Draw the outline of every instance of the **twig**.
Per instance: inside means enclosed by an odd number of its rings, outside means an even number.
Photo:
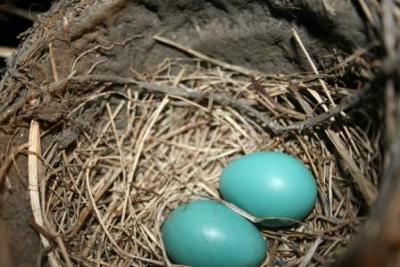
[[[90,170],[88,169],[86,170],[85,179],[85,184],[88,191],[89,199],[95,213],[97,219],[102,229],[115,250],[120,256],[148,262],[156,265],[163,266],[164,264],[165,263],[159,261],[147,259],[144,259],[126,252],[117,244],[115,240],[111,234],[108,230],[106,226],[93,196],[91,187],[89,179],[90,174]]]
[[[190,55],[198,58],[202,60],[213,64],[224,68],[230,70],[249,76],[250,75],[255,75],[260,74],[260,72],[255,70],[248,69],[243,67],[227,63],[217,59],[213,58],[190,48],[184,46],[178,43],[164,37],[158,36],[157,35],[152,37],[159,42],[168,45],[184,52]]]
[[[5,161],[4,160],[0,168],[0,192],[2,191],[4,184],[7,172],[13,161],[15,157],[27,148],[30,146],[28,144],[24,144],[17,148],[14,152],[9,155]]]
[[[64,38],[67,42],[69,46],[70,47],[71,47],[71,43],[69,31],[69,21],[67,16],[64,16],[63,19],[62,29],[64,37]]]
[[[346,146],[343,142],[339,135],[332,130],[328,129],[326,133],[336,149],[338,153],[345,162],[349,169],[349,171],[358,187],[364,199],[369,206],[372,206],[376,199],[377,193],[376,187],[370,181],[365,178],[354,160],[351,155],[346,148]]]
[[[367,19],[371,25],[376,26],[376,21],[372,15],[370,10],[368,6],[365,2],[365,0],[358,0],[359,3]]]
[[[375,95],[383,90],[383,85],[387,79],[397,75],[398,67],[400,64],[400,54],[399,54],[385,60],[382,65],[380,69],[375,76],[373,80],[368,86],[363,89],[358,90],[355,94],[346,97],[336,106],[330,110],[316,116],[294,124],[284,127],[277,128],[277,132],[281,132],[291,130],[304,130],[315,126],[332,117],[337,115],[343,111],[348,109],[352,107],[363,100]]]
[[[73,267],[73,265],[69,257],[64,243],[60,235],[58,235],[46,229],[37,223],[34,218],[32,218],[31,223],[32,227],[43,236],[48,240],[52,240],[57,243],[66,262],[66,266],[69,267]],[[50,251],[52,247],[48,247],[44,249]]]
[[[50,41],[48,45],[50,58],[51,68],[52,72],[54,81],[58,81],[59,79],[59,78],[56,66],[55,55],[54,57],[53,43],[51,42]]]
[[[163,204],[158,211],[157,215],[156,224],[158,230],[157,230],[159,237],[159,238],[161,245],[162,254],[166,267],[173,267],[173,266],[168,257],[165,247],[164,241],[161,234],[162,220],[162,213],[165,209],[170,203],[172,199],[172,197],[170,197],[166,199]]]
[[[304,267],[308,266],[309,263],[313,257],[314,254],[319,246],[322,242],[322,238],[320,237],[318,237],[313,244],[307,253],[303,258],[302,262],[300,263],[299,267]]]
[[[108,51],[112,50],[115,46],[124,46],[129,42],[130,42],[134,39],[143,37],[143,35],[136,35],[132,36],[119,43],[114,43],[109,46],[105,46],[97,45],[91,48],[84,51],[79,55],[76,57],[72,65],[71,70],[69,76],[70,77],[74,76],[76,72],[76,68],[77,64],[81,58],[90,53],[99,49],[107,50]],[[103,61],[98,61],[92,66],[88,72],[89,73],[93,71],[94,67],[102,62]]]
[[[318,115],[296,123],[289,125],[278,130],[278,132],[298,130],[300,131],[311,128],[331,118],[352,107],[358,103],[366,97],[365,90],[360,90],[354,94],[346,97],[337,105],[326,112],[322,113]]]
[[[0,11],[6,12],[12,14],[26,19],[32,21],[36,21],[38,16],[41,13],[29,11],[9,4],[2,4],[4,5],[0,5]]]
[[[38,181],[42,165],[40,160],[38,159],[36,155],[41,155],[40,130],[38,122],[32,120],[30,128],[29,137],[29,149],[32,153],[28,153],[28,169],[29,185],[28,189],[30,196],[32,210],[34,218],[36,224],[42,227],[44,225],[41,208],[40,202],[39,189],[39,183]],[[60,266],[56,260],[54,252],[49,252],[49,262],[52,267]],[[41,239],[43,245],[45,249],[51,246],[49,241],[44,235],[40,234]]]
[[[89,197],[90,201],[98,221],[101,227],[105,233],[107,237],[111,243],[115,248],[116,252],[121,255],[119,256],[125,257],[129,257],[129,254],[124,251],[116,242],[108,230],[104,222],[100,212],[97,207],[92,191],[89,179],[90,174],[90,170],[88,169],[87,168],[85,178],[86,176],[85,182]]]
[[[46,238],[46,239],[55,241],[56,236],[57,235],[49,231],[37,223],[34,218],[31,218],[30,225],[31,223],[32,228],[34,228],[38,233]]]
[[[294,124],[284,127],[277,128],[277,132],[289,131],[296,130],[302,130],[310,128],[315,126],[330,118],[335,116],[344,111],[352,107],[361,101],[369,97],[372,92],[380,91],[383,89],[382,84],[384,84],[387,79],[393,76],[397,73],[400,62],[400,54],[398,54],[386,59],[383,63],[380,69],[376,75],[373,81],[365,88],[358,91],[354,94],[346,97],[336,106],[329,110],[323,113],[316,116]],[[312,64],[312,61],[308,63]]]
[[[306,49],[297,32],[293,27],[292,30],[294,37],[296,41],[300,47],[305,56],[306,56],[307,60],[311,67],[315,75],[320,75],[318,70],[313,62],[313,61],[310,56]],[[333,106],[335,106],[335,104],[329,91],[325,83],[322,79],[318,78],[318,80],[320,83],[322,87],[325,94],[332,105]]]
[[[110,82],[121,85],[130,84],[137,85],[139,88],[151,93],[165,94],[175,96],[185,97],[195,101],[210,100],[221,105],[226,105],[238,110],[252,115],[261,122],[263,127],[267,127],[274,133],[279,132],[281,128],[279,125],[275,125],[271,120],[254,108],[244,100],[236,100],[222,94],[206,93],[195,90],[185,87],[176,87],[146,82],[141,82],[133,79],[115,76],[105,75],[81,75],[63,79],[58,82],[51,84],[49,88],[50,93],[61,89],[59,88],[65,86],[69,81],[82,82]]]
[[[388,56],[392,56],[395,52],[396,40],[397,39],[398,27],[395,23],[393,12],[394,7],[393,0],[383,0],[382,3],[382,18],[383,28],[382,26],[383,33],[382,31],[383,37],[383,42]]]
[[[132,169],[128,178],[126,186],[124,199],[122,213],[123,214],[122,218],[125,219],[125,214],[128,202],[128,199],[131,192],[131,189],[134,176],[143,150],[144,144],[149,135],[152,128],[156,122],[165,106],[167,105],[169,101],[168,97],[165,97],[161,103],[159,105],[150,119],[148,124],[144,128],[142,133],[138,141],[138,146],[135,152],[135,156]],[[124,223],[124,221],[121,222]]]
[[[70,237],[72,237],[79,233],[79,232],[86,221],[91,214],[93,207],[92,205],[88,205],[83,209],[70,232]],[[106,193],[115,181],[119,176],[122,171],[120,168],[111,174],[111,175],[101,187],[95,192],[92,193],[95,195],[93,195],[95,203]]]
[[[325,10],[329,15],[334,16],[336,15],[335,9],[329,4],[325,1],[327,0],[322,0],[322,3]]]
[[[0,58],[8,58],[12,56],[13,54],[14,52],[15,54],[16,49],[11,47],[2,47],[4,46],[0,47]]]

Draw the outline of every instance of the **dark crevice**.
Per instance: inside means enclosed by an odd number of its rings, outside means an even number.
[[[0,46],[11,47],[17,47],[21,41],[19,35],[24,32],[32,26],[33,22],[30,20],[16,15],[9,11],[10,7],[16,7],[22,9],[26,12],[30,13],[31,12],[45,12],[50,8],[51,4],[54,0],[35,0],[31,1],[19,0],[6,0],[4,1],[0,1],[0,26],[1,30],[0,41]],[[5,70],[7,64],[5,58],[0,58],[0,77]]]

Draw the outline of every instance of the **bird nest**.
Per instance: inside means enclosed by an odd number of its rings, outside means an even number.
[[[349,1],[268,1],[205,1],[205,5],[187,1],[166,1],[89,0],[85,1],[60,1],[36,23],[19,49],[18,55],[10,60],[8,69],[0,83],[0,125],[0,148],[8,153],[0,169],[1,221],[19,222],[33,214],[32,226],[39,235],[51,266],[170,266],[159,229],[167,215],[179,205],[200,197],[221,201],[218,184],[223,168],[234,159],[255,151],[282,151],[297,157],[312,171],[318,185],[318,198],[313,212],[294,226],[282,229],[259,228],[268,243],[268,255],[263,266],[327,266],[333,264],[343,253],[369,216],[370,222],[358,244],[343,266],[366,266],[367,259],[374,259],[380,267],[392,260],[398,246],[397,200],[400,190],[394,177],[397,172],[399,155],[397,72],[400,61],[395,48],[397,9],[391,8],[388,0],[373,5]],[[19,254],[35,254],[35,232],[29,238],[19,233]],[[27,162],[19,158],[15,168],[10,168],[17,155],[27,150]],[[30,181],[21,187],[13,178],[27,175]],[[383,43],[370,42],[366,32],[374,38],[382,32]],[[29,206],[25,196],[27,188],[29,193]],[[354,258],[358,264],[347,264]]]
[[[282,230],[261,229],[269,244],[268,256],[264,266],[298,265],[302,266],[331,264],[343,251],[365,218],[364,210],[375,200],[381,159],[378,147],[380,132],[376,122],[366,108],[350,113],[341,112],[335,119],[323,118],[315,115],[331,108],[340,107],[356,90],[339,83],[341,75],[350,71],[364,58],[353,58],[350,62],[338,65],[325,75],[330,77],[323,82],[319,77],[309,74],[271,76],[260,74],[254,77],[199,60],[167,59],[143,80],[101,76],[75,77],[75,82],[106,82],[118,84],[119,90],[99,91],[89,96],[68,115],[72,118],[95,105],[104,107],[105,111],[94,121],[87,118],[76,147],[69,151],[59,151],[56,146],[50,146],[43,156],[47,163],[41,201],[48,226],[63,237],[61,246],[53,251],[52,258],[63,266],[69,261],[84,266],[100,265],[105,266],[136,266],[163,265],[168,263],[160,233],[160,226],[168,213],[178,205],[200,196],[219,199],[218,182],[223,168],[233,159],[254,151],[283,151],[300,158],[312,171],[318,183],[318,200],[313,212],[297,226]],[[318,122],[323,123],[312,130],[293,131]]]

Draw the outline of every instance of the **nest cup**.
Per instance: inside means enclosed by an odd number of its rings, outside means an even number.
[[[55,244],[48,257],[51,266],[170,266],[159,230],[168,213],[178,206],[199,197],[221,200],[218,184],[222,170],[231,160],[255,151],[281,151],[292,155],[303,161],[315,176],[318,187],[318,198],[315,208],[305,219],[294,226],[279,230],[262,228],[261,232],[268,241],[268,256],[262,266],[327,266],[333,264],[346,249],[359,228],[366,220],[369,209],[376,199],[378,190],[378,175],[383,161],[379,146],[382,133],[377,111],[365,106],[349,111],[342,108],[352,96],[358,94],[360,85],[351,81],[353,77],[360,79],[360,83],[368,83],[365,73],[371,73],[371,59],[370,50],[349,55],[344,58],[331,56],[329,68],[316,70],[316,64],[309,56],[310,47],[306,47],[298,30],[291,30],[292,40],[301,53],[296,56],[312,71],[275,75],[228,63],[216,57],[207,56],[176,41],[159,36],[148,36],[143,33],[122,38],[113,36],[115,42],[108,45],[96,44],[101,39],[86,33],[110,6],[119,8],[109,10],[118,14],[121,1],[98,5],[88,11],[92,15],[89,19],[77,12],[77,26],[67,19],[70,26],[66,32],[65,20],[59,23],[55,35],[66,41],[50,43],[46,57],[39,53],[43,47],[31,50],[31,55],[21,54],[15,64],[37,71],[33,79],[44,94],[31,90],[16,113],[30,123],[31,149],[33,141],[37,148],[30,156],[29,177],[37,175],[35,188],[29,188],[33,209],[37,211],[35,219],[43,220],[38,227],[44,247],[48,239]],[[150,40],[167,48],[166,55],[170,55],[170,49],[182,51],[190,56],[165,57],[146,72],[138,71],[133,64],[128,67],[113,60],[114,52],[123,58],[125,51]],[[44,31],[43,25],[36,28],[30,38],[34,39]],[[2,86],[16,81],[11,74],[7,74]],[[105,34],[101,29],[95,32],[109,38],[114,32]],[[137,12],[135,4],[126,4],[133,10]],[[44,146],[39,137],[48,138]],[[32,63],[32,58],[38,60],[38,64]]]
[[[170,210],[199,195],[219,199],[218,182],[222,170],[227,163],[241,155],[262,150],[283,151],[299,158],[311,169],[317,180],[319,193],[318,201],[313,212],[296,227],[277,231],[264,229],[262,233],[269,241],[269,264],[278,262],[302,264],[312,249],[312,261],[319,265],[326,265],[334,261],[339,252],[343,251],[357,228],[364,220],[362,211],[373,196],[377,181],[376,167],[379,163],[376,146],[379,135],[370,127],[360,126],[345,113],[327,126],[300,133],[285,131],[276,135],[252,115],[237,109],[234,104],[219,103],[212,100],[222,96],[236,103],[246,103],[278,125],[289,126],[308,117],[309,111],[313,115],[319,99],[326,99],[318,80],[304,81],[307,77],[299,75],[296,79],[304,82],[301,89],[290,87],[292,77],[258,77],[254,79],[222,68],[197,61],[172,59],[164,61],[151,76],[151,86],[163,88],[170,87],[185,93],[189,89],[208,96],[196,102],[190,95],[154,94],[139,89],[137,85],[129,85],[114,91],[91,95],[89,100],[80,109],[90,106],[93,99],[107,110],[81,136],[74,150],[57,152],[51,148],[43,156],[49,159],[50,167],[46,169],[46,184],[45,205],[48,218],[59,232],[65,234],[71,260],[91,265],[95,262],[112,265],[133,262],[139,265],[164,265],[166,259],[160,235],[160,226]],[[337,89],[327,84],[329,93],[338,102],[350,92],[343,89]],[[367,114],[359,121],[373,123]],[[62,263],[63,257],[55,249],[56,256]],[[363,178],[360,185],[352,176]],[[370,190],[362,192],[361,187]]]

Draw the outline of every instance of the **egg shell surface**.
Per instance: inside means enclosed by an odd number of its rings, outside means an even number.
[[[224,199],[232,203],[258,218],[282,218],[267,220],[263,224],[267,226],[276,227],[288,226],[306,217],[313,208],[317,198],[317,187],[316,182],[312,174],[306,166],[299,160],[292,156],[285,153],[277,152],[254,152],[232,161],[224,168],[220,180],[220,191]]]
[[[163,240],[168,256],[173,263],[187,265],[195,267],[253,267],[260,266],[265,258],[267,246],[266,242],[256,227],[248,221],[224,205],[212,200],[197,200],[188,204],[182,205],[169,214],[161,229]]]

